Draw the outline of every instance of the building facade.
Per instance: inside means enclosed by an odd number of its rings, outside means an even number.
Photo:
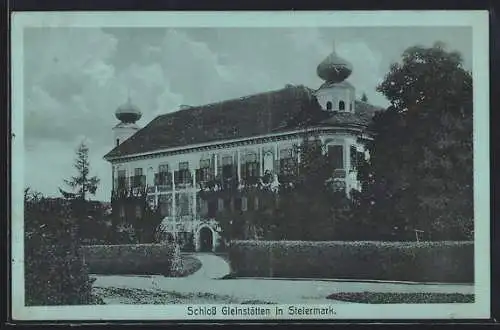
[[[360,189],[355,166],[356,159],[368,156],[365,150],[365,143],[370,137],[366,129],[375,111],[381,109],[355,99],[355,87],[346,80],[352,72],[352,65],[333,52],[317,66],[317,75],[325,81],[317,90],[302,86],[287,85],[282,89],[201,106],[184,106],[177,111],[159,116],[141,129],[136,125],[142,114],[130,101],[118,108],[115,116],[121,121],[115,128],[115,147],[104,157],[112,164],[113,194],[125,191],[132,195],[146,194],[148,204],[158,208],[163,219],[162,226],[164,231],[191,243],[197,251],[213,251],[220,242],[220,228],[215,219],[216,212],[229,207],[244,210],[258,207],[258,200],[250,200],[236,193],[248,185],[265,184],[276,190],[286,182],[290,164],[297,164],[301,160],[296,148],[302,141],[304,130],[312,131],[321,140],[332,163],[332,176],[338,189],[344,189],[347,194],[353,189]],[[220,198],[208,201],[200,198],[198,193],[203,190],[231,190],[237,198]],[[126,205],[117,205],[113,211],[124,215]],[[141,211],[137,205],[138,218]]]

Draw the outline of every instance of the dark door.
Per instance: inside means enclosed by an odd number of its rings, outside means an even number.
[[[200,252],[212,252],[213,241],[212,232],[209,228],[205,227],[200,230]]]

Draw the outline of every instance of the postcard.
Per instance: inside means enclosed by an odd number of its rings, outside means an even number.
[[[447,319],[488,318],[490,313],[489,86],[488,12],[482,11],[169,12],[13,12],[11,33],[12,151],[12,309],[13,320],[177,320],[182,321]]]

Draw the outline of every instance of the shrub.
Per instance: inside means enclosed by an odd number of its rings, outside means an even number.
[[[183,246],[181,250],[184,252],[195,252],[195,246],[193,241],[191,240],[190,240],[184,245]]]
[[[231,266],[237,276],[242,276],[296,278],[334,278],[341,279],[415,281],[432,282],[474,282],[473,242],[379,242],[371,241],[349,242],[316,242],[294,241],[234,241],[230,248],[229,255]]]
[[[173,252],[172,246],[164,244],[132,244],[130,245],[104,245],[82,246],[82,251],[85,263],[92,274],[133,274],[137,275],[152,274],[160,274],[169,276],[171,268]]]
[[[77,305],[94,303],[91,293],[92,284],[78,249],[78,241],[75,236],[76,225],[71,216],[69,206],[62,199],[30,198],[26,195],[25,202],[25,216],[24,220],[25,232],[25,302],[27,306],[40,305]]]
[[[474,303],[474,294],[446,293],[427,293],[423,292],[413,293],[378,292],[340,292],[329,295],[326,299],[359,303],[380,304],[412,304],[447,303]]]

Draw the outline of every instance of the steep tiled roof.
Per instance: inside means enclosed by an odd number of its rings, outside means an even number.
[[[346,116],[346,113],[330,115],[326,118],[311,90],[303,86],[288,86],[283,89],[201,106],[192,107],[158,116],[147,125],[121,144],[109,152],[105,157],[118,157],[154,151],[160,149],[184,146],[230,139],[235,139],[268,134],[285,129],[290,129],[307,120],[329,125],[365,123],[365,113],[371,113],[371,106],[361,102],[356,104],[356,108],[362,105],[357,113]]]

